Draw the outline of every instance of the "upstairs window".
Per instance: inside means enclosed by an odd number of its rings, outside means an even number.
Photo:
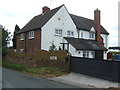
[[[21,33],[20,36],[20,40],[24,40],[25,38],[25,33]]]
[[[89,38],[94,38],[94,32],[89,32]]]
[[[67,35],[70,36],[74,36],[74,32],[72,31],[67,31]]]
[[[35,38],[34,37],[34,31],[30,31],[29,34],[29,39]]]
[[[62,29],[55,29],[55,35],[59,35],[62,36]]]
[[[83,38],[83,32],[81,32],[81,38]]]

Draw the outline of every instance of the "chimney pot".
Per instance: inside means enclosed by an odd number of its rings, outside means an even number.
[[[46,6],[45,5],[42,9],[42,13],[44,13],[50,11],[50,8]]]

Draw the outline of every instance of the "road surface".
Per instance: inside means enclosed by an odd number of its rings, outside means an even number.
[[[74,88],[76,87],[72,86],[66,84],[60,83],[53,81],[43,78],[34,77],[29,75],[24,74],[20,72],[9,69],[3,68],[2,73],[3,77],[2,81],[3,80],[2,84],[2,88]]]

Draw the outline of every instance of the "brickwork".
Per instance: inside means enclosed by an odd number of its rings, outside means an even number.
[[[100,17],[100,9],[99,11],[98,9],[94,11],[94,26],[96,30],[96,40],[99,42],[103,42],[103,38],[101,36],[101,30]]]
[[[41,30],[39,29],[35,30],[34,31],[34,38],[30,39],[29,38],[29,32],[26,32],[25,35],[25,40],[20,40],[20,34],[17,35],[17,50],[19,53],[20,49],[24,49],[25,52],[31,52],[41,49]]]

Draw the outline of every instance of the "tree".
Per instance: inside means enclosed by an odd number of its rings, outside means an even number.
[[[3,29],[5,28],[1,29],[2,33],[2,56],[5,56],[7,53],[7,44],[8,32],[5,30]]]
[[[1,41],[0,39],[0,44],[3,44],[1,45],[0,46],[0,48],[2,52],[2,56],[4,57],[7,53],[7,48],[8,50],[7,46],[7,42],[11,40],[11,33],[7,31],[9,30],[7,30],[3,29],[5,28],[0,28],[0,34],[1,32],[0,37]]]
[[[54,43],[54,41],[50,42],[51,44],[50,48],[49,46],[49,51],[56,51],[57,49]]]
[[[12,41],[13,43],[13,48],[16,49],[16,34],[20,29],[18,25],[16,24],[14,33]]]

